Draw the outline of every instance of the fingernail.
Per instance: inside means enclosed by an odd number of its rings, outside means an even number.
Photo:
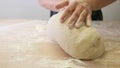
[[[64,22],[66,18],[65,17],[61,17],[62,22]]]
[[[91,25],[91,23],[87,23],[87,26],[90,27]]]
[[[73,29],[73,24],[70,24],[68,25],[69,29]]]
[[[76,28],[80,28],[83,22],[79,22],[81,23],[76,23],[75,26]]]
[[[60,20],[62,24],[64,21],[63,19]]]

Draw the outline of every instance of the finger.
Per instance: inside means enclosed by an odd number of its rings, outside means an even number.
[[[69,29],[72,29],[74,27],[74,23],[76,22],[74,22],[68,25]]]
[[[91,15],[90,12],[87,16],[86,20],[86,24],[89,28],[91,26],[92,18],[91,20]]]
[[[71,30],[73,28],[75,23],[78,18],[80,13],[83,11],[83,7],[82,6],[78,6],[73,13],[68,22],[68,25]]]
[[[60,9],[68,5],[69,3],[69,1],[67,0],[65,1],[63,1],[59,3],[55,6],[56,9]]]
[[[75,25],[76,28],[79,28],[84,22],[85,24],[85,18],[86,20],[87,12],[85,8],[81,13],[80,16],[77,21]]]
[[[77,20],[80,14],[83,10],[83,7],[82,6],[78,6],[73,13],[69,20],[69,24],[70,24],[76,21],[76,18]]]
[[[66,8],[63,13],[61,17],[61,22],[64,22],[66,18],[70,15],[71,15],[75,8],[75,4],[72,4]]]

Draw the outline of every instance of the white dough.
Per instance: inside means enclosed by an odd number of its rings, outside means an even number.
[[[59,12],[59,13],[51,17],[48,23],[47,29],[48,31],[48,36],[58,43],[63,50],[70,55],[75,58],[80,59],[92,59],[96,58],[100,56],[104,53],[105,47],[104,49],[104,44],[103,40],[99,34],[96,30],[95,28],[91,27],[87,27],[83,25],[78,29],[74,28],[73,29],[69,29],[67,23],[67,19],[62,25],[60,22],[60,17],[62,13],[63,12]]]

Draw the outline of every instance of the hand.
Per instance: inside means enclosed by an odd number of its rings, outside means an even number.
[[[61,8],[65,7],[63,15],[61,17],[61,22],[64,22],[68,17],[69,15],[70,17],[68,22],[70,22],[68,24],[69,28],[73,28],[74,27],[78,28],[84,23],[86,24],[84,25],[91,26],[91,14],[92,12],[90,6],[86,3],[79,0],[68,0],[70,1],[67,0],[62,2],[57,5],[56,6],[57,9],[61,9]]]

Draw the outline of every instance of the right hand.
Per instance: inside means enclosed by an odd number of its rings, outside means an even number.
[[[65,1],[63,1],[57,5],[56,6],[57,9],[61,9],[65,7],[65,9],[63,10],[65,10],[61,18],[61,22],[64,22],[67,18],[68,15],[71,15],[69,21],[68,26],[70,27],[68,28],[73,28],[74,27],[78,28],[82,25],[81,24],[85,23],[87,26],[91,26],[91,14],[92,12],[89,5],[87,3],[76,0],[68,0],[70,1],[67,0]]]

